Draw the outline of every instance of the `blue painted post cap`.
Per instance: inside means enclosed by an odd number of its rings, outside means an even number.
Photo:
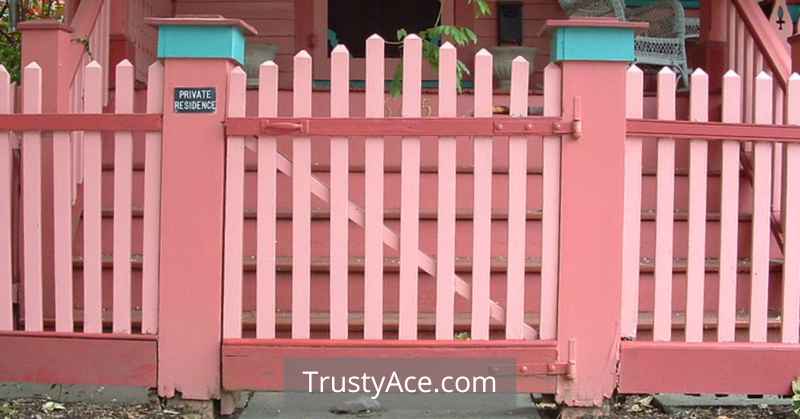
[[[613,61],[631,62],[635,61],[634,46],[635,32],[647,29],[649,24],[645,22],[626,22],[611,18],[575,18],[563,20],[547,20],[542,31],[552,30],[552,39],[551,58],[554,62],[571,61]]]
[[[145,23],[157,27],[159,33],[157,53],[158,58],[220,58],[233,60],[243,66],[245,61],[245,36],[258,34],[255,29],[240,19],[227,19],[221,16],[178,16],[174,18],[147,18]]]

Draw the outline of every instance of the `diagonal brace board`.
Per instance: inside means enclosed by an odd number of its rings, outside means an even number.
[[[326,203],[330,202],[330,189],[315,177],[311,176],[311,189],[313,194]],[[360,227],[364,227],[365,221],[364,210],[350,200],[348,214],[350,220]],[[432,276],[436,276],[436,264],[434,259],[420,250],[418,255],[421,269]],[[455,293],[468,300],[471,298],[471,285],[455,274]],[[388,227],[384,225],[384,233],[383,237],[384,243],[393,249],[398,250],[400,241],[398,235]],[[490,317],[501,322],[505,323],[505,310],[501,305],[490,299]],[[292,162],[282,154],[278,153],[277,166],[279,171],[288,176],[292,176]],[[532,340],[538,337],[537,330],[523,323],[523,335],[525,339]]]

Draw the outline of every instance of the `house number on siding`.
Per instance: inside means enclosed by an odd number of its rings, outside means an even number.
[[[216,110],[216,92],[215,88],[209,87],[207,88],[175,88],[174,93],[174,109],[175,113],[214,113]]]

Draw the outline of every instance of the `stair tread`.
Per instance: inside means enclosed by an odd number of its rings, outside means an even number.
[[[473,218],[473,208],[456,208],[456,219],[463,220],[469,220]],[[311,218],[317,220],[330,218],[330,210],[323,208],[311,209]],[[437,210],[422,208],[419,212],[419,219],[424,220],[437,220]],[[526,220],[542,220],[542,208],[526,209]],[[400,208],[386,208],[384,212],[384,219],[395,220],[400,220]],[[647,208],[641,210],[641,221],[656,221],[656,210]],[[492,220],[504,220],[508,218],[508,210],[503,208],[492,209]],[[673,212],[673,220],[678,221],[688,221],[688,210],[676,208]],[[277,219],[282,220],[291,219],[292,215],[291,210],[283,209],[277,209],[276,213]],[[706,215],[706,221],[719,221],[721,216],[719,211],[709,211]],[[244,219],[257,219],[257,212],[253,209],[244,209]],[[135,219],[143,217],[143,209],[139,207],[132,207],[132,215]],[[740,221],[748,221],[752,219],[752,212],[741,212],[738,217]],[[113,218],[114,209],[106,207],[102,211],[103,218]]]
[[[330,320],[329,312],[313,311],[310,314],[310,322],[312,330],[327,330]],[[468,312],[454,313],[454,328],[458,331],[465,331],[469,330],[472,315]],[[418,313],[418,326],[420,330],[434,330],[435,324],[435,313],[429,312]],[[397,330],[399,323],[399,313],[388,311],[383,313],[384,329],[390,331]],[[653,329],[653,312],[640,312],[637,321],[639,331],[648,331]],[[276,316],[276,326],[278,330],[290,330],[291,322],[291,311],[277,311]],[[349,312],[348,317],[348,325],[351,330],[363,330],[364,317],[362,312]],[[242,316],[242,323],[245,330],[254,330],[256,322],[256,312],[252,310],[244,310]],[[718,323],[717,312],[705,312],[703,326],[704,330],[715,330]],[[681,330],[686,326],[686,312],[672,312],[672,329]],[[735,324],[737,329],[747,329],[749,325],[749,313],[739,310],[736,314]],[[767,321],[768,329],[779,329],[781,325],[781,318],[778,311],[769,311]],[[131,320],[136,329],[140,329],[142,314],[140,307],[133,307],[131,315]],[[525,323],[535,328],[539,325],[539,313],[526,312],[525,317]],[[104,308],[102,314],[104,326],[111,327],[113,314],[111,309]],[[78,308],[73,310],[73,316],[77,325],[82,325],[83,310]],[[492,318],[490,326],[493,330],[502,330],[504,324]],[[53,316],[46,316],[44,320],[46,328],[52,328],[56,322]]]
[[[311,270],[315,272],[328,272],[330,258],[323,256],[311,257]],[[470,272],[472,265],[472,258],[467,256],[456,256],[455,261],[456,272]],[[281,272],[291,272],[292,260],[291,256],[276,256],[276,271]],[[505,272],[507,265],[507,258],[503,256],[493,256],[490,262],[492,272]],[[388,256],[384,258],[384,272],[399,272],[400,257]],[[364,268],[364,256],[350,256],[348,261],[349,271],[354,272],[361,272]],[[525,271],[529,273],[539,272],[541,268],[541,259],[537,257],[527,257]],[[653,258],[643,256],[640,260],[640,272],[653,272],[655,268],[655,262]],[[677,257],[673,259],[673,272],[685,272],[687,267],[687,258]],[[256,255],[246,255],[243,259],[243,264],[245,271],[254,271],[256,267]],[[719,270],[719,258],[705,258],[706,272],[715,272]],[[749,258],[742,258],[737,260],[738,272],[748,272],[751,265]],[[140,254],[131,254],[132,269],[140,270],[144,256]],[[770,262],[770,271],[780,270],[783,264],[783,259],[773,258]],[[109,268],[113,267],[113,257],[107,254],[102,256],[103,268]],[[73,268],[82,268],[84,259],[80,256],[73,256]]]

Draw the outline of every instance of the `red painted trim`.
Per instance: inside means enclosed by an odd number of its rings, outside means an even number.
[[[623,393],[652,393],[659,392],[682,393],[754,394],[789,394],[791,381],[800,375],[800,346],[793,344],[761,343],[696,343],[622,342],[621,353],[619,391]]]
[[[782,125],[768,125],[708,122],[674,121],[642,119],[628,119],[627,126],[627,132],[628,136],[649,137],[665,137],[679,139],[735,140],[741,141],[792,142],[800,142],[800,126]]]
[[[784,90],[787,88],[788,80],[791,70],[791,56],[787,53],[782,53],[786,50],[784,41],[779,37],[777,32],[769,23],[758,3],[747,0],[733,0],[733,3],[737,10],[740,17],[745,24],[761,52],[765,61],[772,71],[774,76]]]
[[[294,358],[353,358],[474,359],[498,358],[515,359],[517,363],[539,366],[558,362],[555,341],[407,341],[363,341],[293,340],[286,339],[266,340],[255,340],[237,339],[223,341],[222,355],[223,389],[228,390],[257,390],[278,391],[284,389],[284,365],[286,360]],[[517,378],[517,389],[521,392],[531,392],[554,393],[556,377],[545,375],[524,375]]]
[[[413,137],[430,136],[472,136],[517,135],[545,136],[565,133],[561,119],[552,117],[506,118],[388,118],[382,119],[353,117],[344,119],[328,118],[228,118],[225,123],[228,136],[284,135],[305,134],[312,136],[409,136]]]
[[[228,19],[218,15],[182,15],[178,17],[172,18],[146,18],[144,22],[149,25],[157,27],[162,25],[179,26],[232,26],[237,27],[242,30],[245,35],[257,35],[258,31],[253,27],[240,19]]]
[[[649,22],[632,22],[622,21],[615,18],[603,17],[597,17],[595,18],[581,18],[559,19],[547,19],[539,32],[538,36],[542,36],[545,32],[557,27],[583,27],[606,28],[623,28],[632,29],[636,31],[643,31],[649,28]]]
[[[162,127],[162,116],[157,114],[13,114],[11,115],[0,115],[0,130],[25,131],[136,131],[158,132]]]
[[[59,30],[71,33],[74,32],[72,27],[66,24],[60,22],[56,20],[46,19],[41,20],[36,20],[21,22],[18,26],[18,30],[21,32],[33,30]]]
[[[94,333],[77,333],[55,332],[38,332],[16,331],[0,331],[0,339],[8,337],[52,338],[67,339],[96,340],[121,340],[144,341],[157,341],[157,335],[117,334],[103,333],[104,334]]]
[[[157,343],[154,338],[142,339],[131,336],[108,335],[107,337],[92,336],[80,337],[76,334],[66,334],[44,333],[36,334],[12,332],[0,334],[0,348],[4,348],[0,357],[0,381],[11,382],[26,382],[54,384],[75,384],[118,385],[142,387],[156,387]]]
[[[443,348],[469,348],[473,349],[488,348],[555,348],[556,342],[547,340],[534,341],[512,340],[500,340],[480,341],[458,340],[449,341],[441,340],[415,340],[411,341],[391,340],[331,340],[309,339],[225,339],[223,345],[260,347],[265,346],[298,347],[307,348],[311,347],[322,348]]]

